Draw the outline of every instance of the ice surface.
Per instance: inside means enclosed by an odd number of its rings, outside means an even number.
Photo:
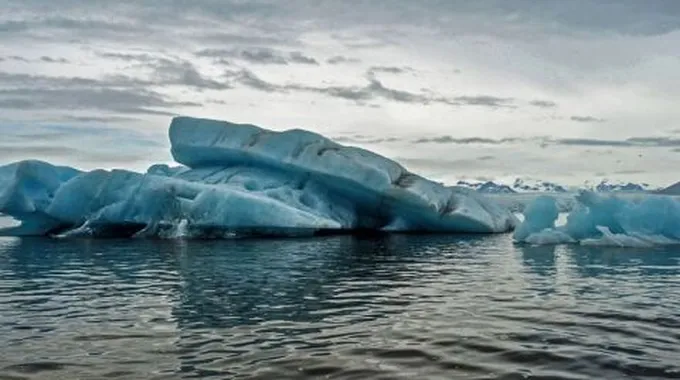
[[[515,230],[514,239],[518,241],[524,241],[531,235],[542,231],[546,229],[554,229],[559,212],[554,198],[547,196],[540,196],[533,201],[524,211],[524,222]]]
[[[648,195],[633,197],[622,197],[614,195],[604,195],[584,190],[577,196],[578,206],[568,215],[566,225],[554,227],[556,205],[553,197],[539,197],[525,209],[525,219],[515,232],[514,241],[535,244],[579,243],[583,245],[595,245],[641,247],[647,247],[657,245],[680,244],[680,202],[674,197],[658,195]]]
[[[487,198],[491,199],[502,206],[516,213],[523,213],[526,208],[536,199],[541,196],[549,196],[555,199],[557,207],[560,213],[567,213],[573,210],[576,206],[578,202],[576,200],[577,192],[566,192],[562,193],[525,193],[503,194],[485,194]]]
[[[241,233],[288,234],[307,234],[327,230],[372,230],[489,233],[511,231],[518,221],[507,209],[471,190],[457,187],[447,187],[409,172],[394,161],[362,149],[340,145],[320,135],[302,130],[275,132],[253,126],[212,120],[178,117],[169,126],[173,157],[181,166],[154,165],[143,174],[123,170],[80,172],[73,169],[32,162],[15,164],[0,168],[0,213],[6,213],[24,222],[21,227],[3,232],[13,234],[42,234],[109,236],[230,236]]]
[[[1,230],[6,234],[18,235],[33,234],[42,234],[54,228],[59,223],[49,216],[46,212],[56,191],[66,182],[81,173],[73,168],[55,166],[38,160],[27,160],[0,167],[0,214],[7,214],[22,222],[21,226],[14,226]]]

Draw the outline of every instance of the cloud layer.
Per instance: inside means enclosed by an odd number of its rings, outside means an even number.
[[[484,175],[503,175],[506,163],[516,168],[531,167],[529,160],[541,160],[544,175],[571,177],[595,175],[590,165],[563,165],[565,159],[583,159],[585,149],[605,158],[596,172],[644,178],[648,182],[668,182],[676,179],[664,165],[680,165],[680,155],[654,156],[680,148],[670,131],[680,128],[680,111],[675,103],[680,82],[677,72],[680,54],[680,3],[674,0],[604,2],[595,0],[520,0],[355,2],[350,8],[342,1],[203,0],[194,2],[155,0],[116,2],[61,0],[27,0],[5,4],[0,19],[0,125],[27,131],[61,123],[72,126],[63,145],[36,144],[15,135],[1,144],[5,160],[32,156],[97,161],[109,160],[99,141],[80,128],[100,130],[133,147],[138,136],[115,132],[135,130],[162,137],[172,114],[187,114],[261,124],[276,129],[304,127],[326,134],[344,136],[345,141],[371,145],[387,155],[398,156],[410,151],[412,162],[429,162],[443,155]],[[66,144],[82,135],[95,140],[90,146]],[[151,144],[141,155],[162,157],[161,147]],[[356,131],[371,137],[356,138]],[[600,153],[611,149],[611,158]]]

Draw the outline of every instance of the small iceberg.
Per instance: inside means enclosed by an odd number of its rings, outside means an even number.
[[[627,247],[650,247],[660,245],[680,244],[680,203],[675,197],[649,194],[635,197],[626,197],[600,194],[590,191],[583,191],[576,197],[577,207],[569,213],[565,226],[555,226],[558,215],[556,201],[552,196],[543,196],[535,199],[524,211],[524,220],[515,231],[513,237],[516,242],[538,245],[563,244],[572,244]]]

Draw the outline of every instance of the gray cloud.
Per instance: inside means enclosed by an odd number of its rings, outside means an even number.
[[[328,58],[325,62],[332,65],[347,63],[347,64],[354,63],[360,63],[361,61],[360,59],[354,58],[339,55]]]
[[[5,57],[5,60],[14,61],[16,61],[26,63],[31,62],[27,58],[15,55],[13,55],[11,56]]]
[[[98,52],[97,55],[109,59],[115,59],[134,64],[137,67],[144,68],[152,70],[151,78],[144,80],[138,80],[138,84],[146,86],[164,86],[173,85],[191,87],[198,89],[223,90],[231,88],[230,82],[218,81],[208,78],[199,72],[197,68],[189,61],[174,57],[155,54],[143,53]],[[117,79],[121,80],[120,75]]]
[[[375,137],[359,135],[355,135],[353,136],[340,136],[334,137],[331,139],[339,143],[362,144],[372,144],[389,143],[398,142],[402,140],[395,137]]]
[[[460,96],[450,98],[429,93],[417,93],[390,88],[377,79],[369,77],[367,86],[312,86],[296,84],[279,85],[265,81],[249,70],[243,70],[237,76],[237,81],[243,85],[258,90],[269,92],[280,92],[284,93],[296,91],[322,94],[332,97],[353,101],[361,105],[368,101],[380,99],[402,103],[429,105],[430,104],[444,104],[454,106],[482,106],[495,108],[504,107],[514,107],[512,103],[513,99],[483,95],[477,96]]]
[[[185,107],[198,106],[193,102],[182,102],[170,100],[150,88],[174,85],[198,89],[223,90],[232,88],[232,81],[253,89],[272,93],[309,92],[352,101],[360,105],[370,101],[380,99],[394,102],[427,105],[436,103],[455,106],[511,107],[513,99],[485,95],[449,97],[441,96],[427,92],[417,93],[388,87],[376,78],[369,77],[366,86],[315,86],[296,84],[279,85],[265,81],[248,69],[237,72],[226,72],[225,80],[219,81],[207,77],[200,73],[193,64],[186,60],[144,53],[126,53],[98,52],[101,57],[121,60],[152,71],[147,78],[133,77],[121,75],[107,75],[99,79],[76,77],[54,77],[0,72],[0,81],[6,85],[12,85],[19,88],[7,88],[0,91],[0,107],[27,110],[43,107],[49,109],[97,109],[132,114],[148,114],[169,115],[173,113],[157,108]]]
[[[0,22],[0,32],[3,33],[9,33],[27,30],[28,26],[27,22],[23,21],[9,20],[8,21]]]
[[[132,164],[147,161],[165,149],[163,136],[152,133],[142,133],[135,129],[130,129],[90,124],[74,125],[70,124],[64,125],[44,124],[40,122],[12,124],[0,123],[0,132],[4,136],[0,146],[0,161],[4,162],[22,159],[33,158],[55,160],[73,160],[85,162],[89,166],[114,163],[121,164]]]
[[[613,174],[629,175],[634,174],[638,174],[646,172],[642,170],[621,170],[613,172]],[[600,175],[605,175],[603,174],[602,174]]]
[[[369,144],[370,144],[391,143],[400,141],[400,139],[392,137],[387,137],[389,138],[379,138],[369,139],[362,141],[362,143]]]
[[[406,0],[392,2],[393,6],[388,8],[378,6],[371,2],[357,4],[350,9],[343,9],[339,4],[329,3],[326,9],[336,25],[379,25],[390,26],[393,31],[395,25],[428,25],[435,29],[442,30],[442,35],[483,33],[508,38],[512,38],[524,32],[534,36],[537,32],[555,34],[581,34],[585,33],[600,34],[604,33],[628,35],[655,35],[664,34],[680,28],[680,4],[672,0],[652,0],[648,2],[642,2],[635,0],[622,0],[614,2],[605,2],[593,0],[562,1],[556,0],[546,0],[538,3],[532,0],[489,0],[472,2],[466,1],[439,1],[432,3],[414,3]],[[458,16],[457,22],[450,22],[454,15]]]
[[[108,20],[98,19],[91,17],[63,16],[57,15],[45,17],[44,15],[37,17],[0,22],[0,37],[25,37],[38,40],[50,40],[62,38],[66,35],[70,34],[88,39],[102,39],[113,40],[125,37],[131,38],[151,33],[152,29],[150,25],[120,18],[112,15]],[[52,5],[64,5],[59,1],[55,1]],[[81,9],[74,13],[82,13]]]
[[[607,93],[614,88],[645,88],[645,94],[631,93],[627,121],[612,118],[606,124],[581,124],[583,137],[615,135],[616,130],[626,136],[651,135],[670,128],[678,113],[668,103],[677,89],[671,75],[674,52],[667,50],[677,38],[680,8],[676,0],[626,0],[604,2],[595,0],[527,0],[443,1],[419,2],[396,0],[387,7],[371,1],[358,1],[350,7],[334,1],[323,1],[311,6],[308,0],[273,1],[211,0],[143,0],[132,2],[115,2],[64,0],[25,0],[7,2],[6,12],[0,18],[0,41],[7,54],[25,55],[31,66],[4,57],[3,67],[83,78],[45,78],[35,74],[0,82],[3,117],[26,119],[34,116],[62,120],[74,112],[74,122],[117,123],[108,116],[143,120],[145,116],[128,111],[169,113],[194,103],[181,100],[211,98],[228,103],[234,118],[246,118],[248,110],[235,108],[237,103],[256,111],[269,101],[292,101],[289,108],[276,105],[286,120],[306,112],[305,120],[323,125],[324,111],[303,109],[304,100],[330,98],[356,105],[369,106],[433,105],[432,112],[412,114],[428,124],[426,136],[450,133],[440,111],[455,112],[457,106],[476,106],[485,110],[521,106],[522,110],[481,120],[472,112],[459,115],[472,128],[483,122],[490,136],[499,137],[520,130],[523,136],[546,132],[544,123],[553,116],[584,123],[595,123],[608,114],[579,115],[585,101],[596,99],[592,107],[606,107],[606,101],[591,95]],[[334,72],[330,66],[316,69],[302,82],[268,79],[293,77],[302,71],[288,72],[283,63],[269,63],[266,68],[259,60],[278,60],[273,56],[217,56],[193,60],[186,52],[218,48],[249,51],[252,47],[274,50],[289,65],[296,64],[290,53],[298,50],[314,61],[336,65],[355,63],[354,54],[365,63]],[[379,81],[348,79],[343,84],[340,71],[360,73],[372,65],[383,63],[398,66],[407,61],[423,69],[423,83],[452,79],[448,88],[436,93],[400,82],[388,72],[376,73]],[[670,146],[663,151],[680,148],[667,141],[603,140],[560,140],[552,139],[525,141],[562,146],[565,151],[617,151],[632,147]],[[174,62],[159,64],[156,56],[143,65],[140,57],[127,61],[120,57],[107,65],[100,57],[90,60],[92,49],[106,49],[123,55],[133,45],[132,52],[162,56]],[[239,92],[216,93],[231,86],[291,95],[287,100],[280,96],[266,96],[234,102]],[[382,112],[362,110],[340,122],[352,125],[366,122]],[[40,54],[70,59],[74,66],[57,67],[56,62],[38,63]],[[119,97],[127,93],[151,97],[136,106]],[[466,76],[451,77],[455,66],[464,69]],[[75,96],[71,99],[46,100],[46,96]],[[320,47],[332,34],[342,37]],[[99,105],[82,98],[93,93]],[[649,170],[663,173],[668,163]],[[647,129],[629,121],[646,120]],[[262,114],[258,120],[265,122],[275,116]],[[32,100],[27,91],[43,92]],[[493,88],[513,88],[512,92],[500,92]],[[43,110],[33,103],[56,108]],[[370,50],[343,49],[342,45]],[[223,69],[236,70],[224,77]],[[513,57],[513,64],[507,64],[507,56]],[[182,59],[165,55],[174,52]],[[547,99],[558,100],[559,108]],[[654,38],[636,37],[662,35]]]
[[[199,57],[205,57],[218,59],[231,58],[241,59],[251,63],[264,64],[273,64],[284,65],[288,64],[287,59],[273,50],[263,48],[243,50],[231,49],[214,49],[204,49],[196,52],[195,55]]]
[[[119,88],[123,87],[127,88],[134,87],[143,90],[143,87],[151,84],[150,82],[130,77],[118,75],[111,75],[101,79],[88,78],[82,77],[64,77],[40,75],[34,75],[19,73],[10,73],[0,71],[0,82],[4,86],[12,86],[24,88],[33,87],[39,87],[48,89],[53,88],[70,87],[112,87]]]
[[[213,64],[224,66],[231,66],[233,65],[232,61],[225,58],[214,58],[213,60]]]
[[[495,108],[504,107],[515,107],[511,104],[514,99],[483,95],[479,95],[477,96],[465,96],[455,97],[454,101],[462,105],[467,105],[486,106]]]
[[[339,34],[332,35],[333,38],[342,44],[346,48],[354,50],[376,49],[390,46],[399,45],[399,41],[393,36],[388,33],[382,33],[379,35],[375,34],[368,39],[359,39],[354,35],[346,36]]]
[[[57,58],[46,56],[41,56],[40,59],[40,61],[47,63],[59,63],[63,64],[71,62],[70,61],[64,58]]]
[[[169,42],[186,35],[216,42],[238,43],[240,36],[259,33],[261,39],[252,42],[278,43],[281,38],[285,42],[315,26],[322,26],[335,31],[349,46],[374,47],[384,40],[399,44],[398,27],[426,25],[446,36],[461,34],[488,34],[510,38],[540,33],[561,34],[589,33],[593,34],[614,33],[625,35],[653,35],[664,34],[680,28],[680,6],[675,0],[624,0],[609,2],[580,0],[567,2],[552,0],[542,1],[538,4],[531,0],[487,0],[482,2],[440,1],[422,3],[405,0],[395,0],[389,8],[373,2],[361,2],[347,8],[340,2],[326,1],[311,7],[308,1],[271,2],[267,1],[208,0],[197,2],[145,0],[132,3],[109,4],[103,9],[98,1],[86,3],[69,0],[55,0],[48,3],[40,0],[26,0],[13,5],[14,14],[30,16],[0,21],[0,34],[27,35],[36,38],[55,38],[65,33],[82,36],[114,39],[123,36],[132,38],[146,36],[164,39]],[[357,40],[355,36],[342,34],[347,30],[352,31],[368,25],[381,34],[372,41]],[[196,31],[202,26],[218,26],[246,26],[248,33]],[[184,27],[180,30],[174,30],[178,24]],[[38,13],[43,17],[31,17]]]
[[[406,67],[386,66],[373,66],[369,68],[368,73],[370,74],[379,73],[383,73],[400,74],[413,71],[414,70],[410,67]]]
[[[557,103],[553,102],[554,101],[540,100],[534,100],[529,103],[529,104],[536,107],[543,108],[553,108],[557,107]]]
[[[497,145],[499,144],[514,143],[522,140],[521,139],[515,138],[507,138],[497,139],[477,137],[460,138],[456,138],[449,135],[440,136],[428,138],[421,138],[412,142],[412,143],[417,144],[431,143],[444,144],[459,144],[463,145],[472,144],[488,144]]]
[[[290,63],[297,64],[319,65],[318,61],[314,58],[303,54],[302,52],[294,51],[285,53],[274,49],[259,47],[251,48],[225,49],[216,49],[212,48],[199,50],[195,54],[196,56],[217,59],[224,59],[229,58],[242,60],[253,64],[276,65],[286,65]]]
[[[288,64],[288,60],[277,52],[271,49],[260,48],[258,49],[238,50],[234,50],[231,56],[235,58],[239,58],[251,63],[270,64]]]
[[[245,86],[258,90],[268,92],[286,92],[285,88],[265,81],[261,79],[249,70],[244,69],[236,75],[236,81]]]
[[[499,162],[491,162],[488,160],[480,160],[474,157],[464,158],[428,158],[406,157],[395,157],[394,159],[408,168],[419,172],[424,171],[437,171],[443,173],[449,172],[455,167],[457,171],[462,170],[470,170],[470,172],[476,173],[480,169],[491,167],[505,166],[507,163]],[[476,178],[480,178],[482,176],[476,176]]]
[[[322,87],[318,87],[294,85],[288,85],[286,88],[302,91],[313,92],[327,95],[333,97],[353,101],[359,103],[373,99],[379,95],[377,95],[372,93],[369,87],[360,87],[356,86],[352,87],[338,86]]]
[[[48,2],[37,0],[26,0],[12,5],[7,11],[12,15],[11,19],[0,18],[0,39],[50,41],[97,45],[134,40],[136,45],[143,44],[162,45],[167,47],[186,46],[236,45],[243,44],[268,46],[273,45],[299,46],[298,37],[301,33],[284,11],[286,6],[256,0],[245,3],[239,0],[206,0],[195,2],[152,0],[142,0],[131,3],[108,3],[103,8],[100,2],[79,2],[71,0],[56,0]]]
[[[628,142],[635,145],[648,146],[673,147],[680,146],[680,139],[675,138],[663,137],[634,137],[626,140]]]
[[[150,82],[144,80],[122,76],[110,76],[100,79],[96,79],[76,77],[56,77],[0,72],[0,82],[6,87],[0,90],[0,108],[15,110],[76,110],[94,110],[125,114],[175,115],[167,109],[173,109],[177,107],[191,107],[201,105],[195,102],[175,101],[149,88]]]
[[[47,155],[66,156],[75,155],[81,152],[77,149],[68,147],[44,145],[46,146],[37,146],[23,145],[19,146],[0,144],[0,151],[1,153],[0,158],[12,157],[21,154],[29,154],[32,156],[40,156]]]
[[[157,85],[180,85],[200,89],[223,90],[231,88],[230,84],[226,82],[222,82],[207,78],[200,73],[193,64],[187,61],[178,61],[163,60],[149,65],[154,71],[154,77]]]
[[[0,124],[0,131],[6,139],[14,140],[43,141],[51,144],[56,142],[65,143],[69,140],[72,142],[84,138],[89,138],[93,137],[114,140],[127,139],[135,141],[141,146],[160,146],[158,136],[149,136],[138,131],[130,129],[122,129],[109,126],[73,125],[46,124],[40,123],[20,124]]]
[[[597,33],[607,31],[630,35],[653,35],[667,33],[680,27],[680,4],[672,0],[653,0],[647,3],[642,3],[635,0],[622,0],[615,2],[585,1],[570,2],[552,1],[545,1],[538,3],[528,0],[522,0],[510,2],[494,0],[492,5],[498,13],[515,14],[525,22],[547,20],[561,26],[561,31],[585,31]],[[483,10],[492,13],[490,9]]]
[[[247,34],[241,33],[216,32],[212,31],[197,33],[196,40],[209,43],[214,43],[222,45],[228,44],[232,45],[259,46],[297,46],[302,45],[295,36],[289,35],[281,30],[277,30],[276,33],[265,33],[261,30],[252,30]]]
[[[184,107],[199,106],[200,104],[192,102],[177,102],[168,100],[158,93],[149,90],[129,89],[94,88],[69,88],[57,89],[36,88],[32,89],[20,89],[0,90],[0,109],[43,110],[47,109],[56,110],[97,110],[127,114],[142,114],[172,116],[176,113],[156,108],[169,109]]]
[[[76,158],[89,164],[109,164],[113,162],[120,164],[133,164],[147,161],[149,157],[148,153],[142,152],[100,152],[72,147],[56,146],[37,146],[25,145],[17,146],[0,144],[0,161],[7,162],[29,158],[33,159],[38,158],[46,158],[59,160]]]
[[[554,145],[589,147],[606,147],[610,148],[643,147],[657,148],[664,147],[680,147],[680,139],[665,137],[633,137],[623,140],[613,140],[578,138],[549,138],[545,137],[541,138],[518,138],[512,137],[496,139],[481,137],[476,137],[458,138],[448,135],[421,138],[411,142],[417,144],[433,143],[440,144],[489,144],[494,145],[518,143],[530,143],[537,144],[543,147]]]
[[[37,59],[31,59],[24,57],[16,55],[13,55],[5,57],[0,57],[0,61],[13,61],[25,63],[35,62],[50,63],[56,63],[63,64],[70,63],[70,61],[66,59],[61,57],[57,58],[48,56],[42,56]]]
[[[286,89],[291,89],[318,93],[327,95],[333,97],[349,100],[360,103],[376,99],[380,99],[394,101],[403,103],[426,104],[437,102],[444,103],[445,99],[430,97],[428,95],[412,93],[407,91],[399,90],[386,87],[379,81],[375,79],[370,79],[368,84],[362,87],[356,86],[340,86],[318,87],[294,85],[285,86]]]
[[[570,120],[577,122],[586,123],[601,123],[606,121],[607,120],[591,116],[572,116],[571,115]]]
[[[375,79],[371,79],[369,84],[366,88],[366,92],[375,96],[381,97],[385,99],[399,102],[427,104],[434,101],[440,101],[436,98],[428,98],[427,95],[417,94],[406,91],[389,88],[385,86],[379,81]]]
[[[290,62],[298,63],[303,64],[319,65],[318,61],[314,58],[307,56],[306,56],[300,52],[291,52],[289,56]]]
[[[603,140],[599,139],[577,138],[567,138],[563,139],[558,139],[550,141],[555,144],[564,145],[580,146],[607,147],[623,147],[634,146],[635,144],[627,140]]]
[[[102,58],[121,60],[126,62],[147,63],[156,62],[165,58],[159,56],[147,53],[127,53],[113,52],[99,51],[95,53]]]
[[[123,123],[135,121],[139,121],[139,118],[131,117],[120,116],[110,115],[86,115],[88,116],[80,115],[68,115],[60,118],[60,120],[70,122],[95,123],[102,123],[106,124],[113,123]]]

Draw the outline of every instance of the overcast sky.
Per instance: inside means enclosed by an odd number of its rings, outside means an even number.
[[[170,162],[166,132],[172,116],[179,114],[251,123],[278,130],[300,127],[385,154],[417,172],[438,180],[539,178],[572,185],[606,178],[666,185],[680,180],[680,0],[489,0],[279,1],[195,0],[98,1],[94,0],[0,0],[0,144],[0,164],[32,157],[87,169],[119,167],[143,170],[153,162]]]

